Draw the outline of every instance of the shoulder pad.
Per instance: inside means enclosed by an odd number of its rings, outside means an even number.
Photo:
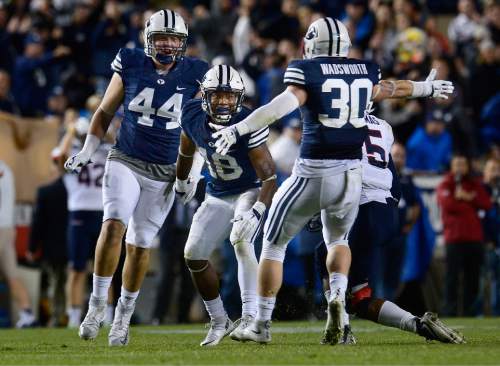
[[[305,60],[292,60],[289,64],[285,72],[284,77],[284,84],[290,84],[302,86],[305,85],[305,71],[306,67]]]
[[[121,48],[118,52],[116,56],[111,65],[112,70],[121,74],[122,71],[129,67],[138,66],[136,65],[141,65],[145,57],[147,57],[142,49],[136,48],[133,49],[129,48]]]
[[[197,98],[198,99],[192,99],[185,103],[182,109],[180,121],[181,127],[184,127],[192,121],[194,120],[194,114],[196,114],[203,111],[201,105],[201,99]]]

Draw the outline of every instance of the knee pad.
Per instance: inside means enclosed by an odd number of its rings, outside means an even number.
[[[147,227],[141,228],[134,228],[132,224],[128,228],[126,236],[126,243],[130,245],[142,248],[148,249],[152,247],[153,241],[157,233]]]
[[[203,245],[207,243],[205,243],[199,238],[188,237],[184,250],[184,258],[187,260],[208,260],[210,256],[212,249],[207,245]]]
[[[266,240],[264,243],[263,248],[261,254],[260,260],[266,259],[271,260],[277,261],[283,263],[285,257],[286,247],[273,244],[272,244]]]
[[[255,253],[253,243],[241,241],[233,245],[236,257],[239,258],[255,257]]]

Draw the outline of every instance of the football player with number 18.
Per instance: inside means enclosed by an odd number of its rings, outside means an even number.
[[[242,105],[244,94],[244,86],[240,75],[235,69],[227,65],[217,65],[210,69],[204,77],[201,86],[202,99],[193,99],[185,105],[182,111],[181,124],[183,129],[177,167],[176,191],[186,203],[195,193],[197,179],[189,176],[189,172],[196,170],[192,166],[196,148],[201,154],[208,165],[210,173],[206,198],[194,216],[185,249],[185,260],[211,319],[209,332],[200,346],[216,346],[228,333],[235,340],[240,340],[242,332],[255,317],[257,312],[257,260],[253,244],[259,232],[266,208],[269,207],[277,186],[274,164],[266,144],[270,129],[265,127],[243,138],[224,156],[216,152],[215,143],[212,133],[220,128],[237,123],[249,115],[251,111]],[[238,280],[241,292],[242,308],[242,317],[238,324],[233,324],[226,314],[220,295],[217,274],[209,261],[209,257],[216,248],[224,243],[228,237],[233,245],[238,263]]]
[[[347,236],[357,214],[360,199],[362,179],[361,169],[362,145],[368,133],[364,114],[369,103],[387,98],[423,97],[444,98],[454,90],[450,81],[434,80],[435,69],[424,82],[380,80],[380,68],[370,61],[347,58],[351,43],[346,27],[338,20],[327,17],[313,21],[304,38],[304,60],[295,60],[290,63],[284,75],[286,90],[267,104],[257,109],[243,121],[214,133],[217,140],[217,152],[224,155],[238,138],[267,126],[301,106],[304,122],[300,156],[296,161],[292,175],[281,186],[274,197],[264,229],[265,240],[259,265],[258,290],[258,312],[256,320],[245,331],[245,339],[265,343],[271,340],[270,321],[277,293],[281,285],[285,252],[288,242],[300,231],[313,215],[320,211],[323,225],[323,235],[328,251],[326,263],[329,275],[331,294],[328,305],[333,309],[334,323],[339,325],[334,332],[331,342],[336,344],[342,333],[341,319],[345,306],[345,294],[351,259]]]
[[[180,128],[178,120],[182,106],[199,92],[199,83],[208,68],[207,62],[184,56],[188,33],[186,24],[180,15],[170,10],[162,10],[153,14],[146,22],[144,33],[144,50],[121,48],[111,65],[114,73],[99,107],[94,115],[82,150],[67,161],[65,166],[68,171],[77,171],[90,162],[109,126],[118,107],[123,104],[124,116],[116,144],[108,155],[103,182],[103,199],[104,213],[103,222],[96,248],[94,267],[93,289],[87,314],[79,329],[79,336],[84,339],[95,339],[104,318],[109,287],[120,256],[122,239],[126,230],[126,257],[123,271],[121,295],[116,308],[114,320],[108,337],[110,346],[127,345],[129,338],[129,325],[139,291],[149,264],[150,246],[172,205],[174,197],[172,188],[175,180],[175,165],[179,146]]]

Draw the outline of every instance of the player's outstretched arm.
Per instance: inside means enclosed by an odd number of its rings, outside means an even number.
[[[289,85],[285,91],[278,95],[266,105],[262,106],[255,110],[243,120],[236,124],[213,133],[212,136],[217,139],[215,145],[217,153],[225,155],[229,149],[236,141],[239,136],[245,135],[259,130],[273,123],[277,120],[290,113],[306,102],[307,94],[305,90],[297,86]]]
[[[442,80],[435,80],[436,69],[432,69],[424,82],[417,82],[409,80],[396,80],[398,81],[381,80],[378,84],[373,87],[372,100],[376,102],[389,98],[409,98],[430,97],[435,98],[448,99],[448,95],[453,93],[454,87],[452,81]]]
[[[121,77],[118,73],[114,73],[103,98],[98,108],[92,117],[90,125],[83,148],[79,153],[69,158],[65,164],[65,169],[69,171],[74,171],[78,172],[82,167],[90,162],[92,156],[99,146],[101,140],[105,135],[113,118],[116,111],[123,101],[124,93],[124,87]]]
[[[200,155],[196,151],[196,144],[183,132],[181,133],[179,151],[176,166],[176,181],[174,187],[175,191],[181,199],[184,204],[185,204],[191,200],[196,192],[197,184],[199,179],[202,163],[198,164],[202,156],[199,156],[194,159],[196,155]],[[190,175],[190,173],[196,164],[196,172]],[[196,160],[195,164],[192,163]]]
[[[241,214],[234,218],[230,239],[231,243],[235,244],[241,241],[251,242],[258,232],[264,217],[265,209],[270,206],[273,196],[277,188],[274,162],[268,149],[266,144],[264,143],[249,151],[249,157],[253,167],[262,183],[262,187],[258,199],[250,210]]]

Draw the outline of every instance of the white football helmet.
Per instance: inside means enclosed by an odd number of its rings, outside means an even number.
[[[238,71],[228,65],[217,65],[210,68],[204,76],[200,86],[203,110],[210,116],[215,123],[228,123],[231,119],[233,115],[241,111],[241,108],[245,90],[243,81]],[[214,104],[212,97],[216,92],[229,92],[235,95],[233,104],[220,105]]]
[[[177,13],[171,10],[165,9],[167,10],[161,10],[153,14],[145,23],[144,36],[144,51],[146,55],[153,58],[163,64],[168,64],[178,60],[182,59],[186,50],[187,43],[188,29],[186,24],[182,17]],[[179,47],[164,47],[160,50],[157,50],[154,45],[154,36],[159,34],[168,35],[179,37],[181,43]]]
[[[334,57],[347,57],[351,43],[347,29],[343,23],[336,19],[329,17],[321,18],[311,23],[304,38],[304,59],[309,59],[317,57],[333,56]]]

